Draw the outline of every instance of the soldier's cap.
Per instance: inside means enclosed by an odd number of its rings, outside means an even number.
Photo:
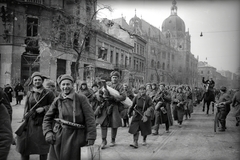
[[[227,88],[225,86],[221,86],[220,89],[221,91],[226,92]]]
[[[48,77],[39,72],[35,72],[31,75],[31,79],[32,79],[37,76],[41,77],[43,80],[46,79],[48,79]]]
[[[150,85],[154,85],[157,86],[157,83],[154,82]]]
[[[165,88],[165,83],[162,82],[158,84],[160,85],[158,86],[163,85]]]
[[[92,88],[94,87],[98,87],[98,84],[97,83],[93,83]]]
[[[63,80],[70,80],[73,84],[74,80],[72,76],[67,74],[62,74],[64,75],[60,75],[57,80],[58,85],[60,85]]]
[[[46,86],[50,86],[55,87],[55,84],[53,80],[48,80],[45,85]]]
[[[31,75],[30,79],[30,83],[29,81],[28,85],[32,85],[33,83],[33,78],[37,76],[41,77],[42,80],[48,79],[50,78],[46,76],[39,72],[35,72]]]
[[[110,77],[115,76],[120,77],[120,73],[117,71],[113,71],[110,73]]]
[[[146,86],[143,84],[139,86],[139,90],[142,89],[146,89]]]
[[[83,85],[87,85],[86,81],[84,81],[80,84]]]

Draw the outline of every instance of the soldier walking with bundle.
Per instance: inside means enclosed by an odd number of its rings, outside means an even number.
[[[155,119],[153,127],[152,126],[153,131],[152,135],[158,135],[159,125],[165,122],[166,132],[169,133],[169,126],[173,124],[172,117],[172,115],[170,105],[171,101],[171,97],[170,93],[166,90],[165,89],[165,84],[161,83],[160,86],[159,91],[153,99],[153,102],[155,102],[154,118]]]
[[[106,88],[104,87],[103,99],[103,103],[96,109],[95,114],[97,117],[95,122],[101,125],[101,131],[102,141],[101,148],[105,150],[107,143],[107,135],[108,127],[111,127],[111,140],[110,147],[116,146],[115,145],[115,143],[117,132],[118,127],[121,127],[122,125],[121,115],[120,114],[123,109],[124,111],[124,105],[120,102],[126,100],[126,95],[122,84],[119,83],[120,73],[116,71],[112,71],[110,75],[111,79],[111,87],[119,92],[119,96],[112,96]]]
[[[130,125],[129,132],[129,133],[133,134],[133,144],[130,144],[130,146],[134,148],[138,148],[138,144],[139,132],[141,132],[141,134],[143,137],[143,145],[146,145],[146,141],[147,135],[150,135],[151,133],[151,121],[150,119],[151,113],[154,109],[153,107],[153,103],[150,97],[146,95],[146,87],[143,85],[142,84],[139,88],[139,94],[133,99],[133,103],[131,107],[129,108],[128,113],[129,117],[131,117],[134,110],[134,114]]]

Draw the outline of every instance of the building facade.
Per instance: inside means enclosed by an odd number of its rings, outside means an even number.
[[[25,83],[31,74],[35,71],[39,71],[54,80],[60,75],[65,73],[73,75],[75,77],[76,73],[75,71],[79,72],[78,78],[82,80],[86,79],[85,72],[86,66],[95,63],[95,35],[91,34],[85,35],[85,29],[88,23],[92,24],[95,22],[90,22],[92,16],[96,10],[96,4],[91,0],[74,1],[70,0],[37,0],[9,0],[7,1],[2,1],[1,8],[2,19],[0,22],[0,52],[1,58],[0,85],[2,86],[7,83],[13,85],[18,82]],[[81,45],[85,45],[81,51],[80,66],[75,70],[75,64]],[[80,44],[80,42],[84,42],[84,44]]]

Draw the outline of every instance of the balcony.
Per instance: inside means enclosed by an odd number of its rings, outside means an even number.
[[[23,2],[32,3],[39,4],[43,4],[43,1],[45,0],[22,0]]]

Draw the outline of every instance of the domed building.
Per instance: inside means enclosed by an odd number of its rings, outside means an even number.
[[[169,44],[177,50],[178,56],[177,54],[178,60],[177,65],[178,65],[177,69],[179,70],[175,71],[180,73],[180,75],[184,75],[185,76],[181,76],[180,83],[192,84],[196,82],[197,76],[197,67],[198,61],[191,52],[191,37],[189,33],[189,31],[186,31],[186,27],[184,21],[178,16],[177,11],[177,4],[176,0],[173,0],[171,9],[171,13],[169,17],[164,20],[162,24],[162,32],[165,37],[169,42]]]

